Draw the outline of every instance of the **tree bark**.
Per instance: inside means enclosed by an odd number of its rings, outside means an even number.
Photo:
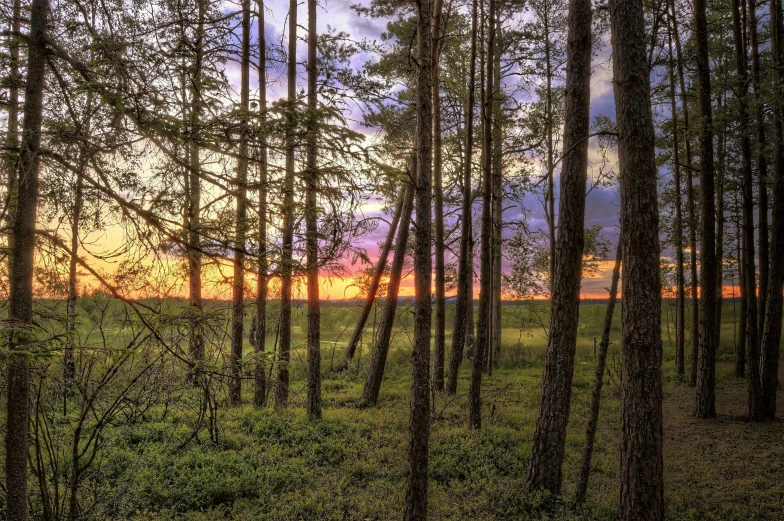
[[[476,340],[476,318],[474,310],[474,288],[473,284],[474,278],[473,262],[475,247],[475,243],[472,231],[472,235],[470,239],[470,251],[472,252],[471,256],[470,281],[468,289],[468,299],[467,320],[465,346],[469,357],[474,356],[470,353],[473,353]]]
[[[389,255],[404,205],[404,190],[400,194],[397,201],[395,210],[385,241],[379,254],[379,257],[363,309],[348,345],[345,354],[344,367],[347,367],[348,360],[354,359],[353,358],[365,327],[368,318],[374,304],[380,283],[383,276]]]
[[[471,297],[471,286],[473,282],[473,253],[471,245],[472,211],[472,172],[475,86],[476,72],[477,36],[477,0],[472,0],[471,17],[471,48],[469,60],[468,95],[466,110],[465,152],[463,168],[463,184],[460,247],[458,266],[457,299],[456,298],[455,316],[446,393],[453,396],[456,392],[459,367],[462,361],[464,348],[466,343],[469,315],[473,316],[473,305]]]
[[[374,349],[372,354],[360,403],[363,407],[374,406],[377,402],[382,381],[397,307],[400,283],[404,266],[413,206],[414,194],[414,186],[407,182],[402,201],[400,224],[398,229],[394,255],[390,271],[390,277],[385,305]],[[413,180],[416,170],[416,163],[412,160],[409,167],[409,171]]]
[[[501,354],[502,312],[501,288],[502,274],[502,256],[503,212],[502,201],[503,191],[502,152],[503,140],[501,122],[501,102],[500,94],[493,99],[493,202],[492,206],[493,218],[492,268],[493,276],[492,288],[493,288],[491,320],[491,346],[487,367],[488,374],[491,375],[493,367],[499,367]],[[501,75],[500,50],[501,26],[498,12],[496,12],[496,41],[495,58],[493,66],[494,82],[496,89],[500,92]]]
[[[771,0],[770,9],[772,36],[772,51],[775,67],[775,102],[774,110],[775,148],[772,225],[771,259],[761,354],[763,402],[763,412],[766,419],[774,419],[776,411],[776,395],[778,387],[778,371],[782,326],[782,288],[784,284],[784,130],[782,122],[784,83],[784,73],[781,69],[784,64],[784,24],[782,20],[782,7],[779,0]]]
[[[482,109],[483,151],[482,155],[483,169],[483,203],[481,225],[480,268],[480,293],[474,362],[472,370],[469,393],[469,427],[476,429],[481,428],[481,383],[486,354],[490,346],[490,320],[492,284],[492,261],[491,257],[492,239],[492,195],[493,191],[492,164],[492,102],[494,98],[494,77],[493,73],[495,32],[495,0],[490,0],[488,16],[489,21],[487,51],[485,62],[487,69],[485,79],[486,83]]]
[[[757,313],[754,224],[753,178],[751,160],[751,142],[749,130],[751,128],[747,102],[748,90],[747,55],[743,40],[743,32],[741,24],[741,6],[739,0],[732,0],[733,31],[736,60],[737,83],[736,88],[739,124],[741,131],[740,139],[743,209],[743,217],[742,222],[744,246],[742,254],[743,272],[743,283],[746,299],[745,327],[748,344],[747,358],[749,365],[748,392],[749,420],[754,421],[760,420],[762,415],[761,402],[761,387],[759,367],[759,345]]]
[[[267,118],[267,106],[266,43],[264,1],[258,0],[258,30],[259,62],[258,71],[260,123],[261,127],[259,149],[259,185],[258,194],[259,200],[258,217],[259,221],[258,238],[259,245],[258,258],[258,269],[256,299],[256,332],[254,340],[254,347],[256,358],[256,362],[254,370],[254,406],[263,408],[267,402],[267,390],[266,371],[264,360],[265,345],[267,333],[266,323],[267,317],[268,272],[267,245],[267,219],[268,205],[267,200],[268,178],[268,158],[266,122]]]
[[[717,266],[716,259],[716,241],[715,171],[713,157],[713,130],[707,18],[705,0],[693,0],[698,103],[700,118],[700,161],[701,251],[700,289],[702,305],[700,311],[700,335],[698,350],[697,392],[695,414],[699,418],[715,417],[715,375],[716,341],[715,323]]]
[[[545,107],[547,150],[547,179],[548,185],[546,202],[549,232],[550,236],[549,277],[550,292],[552,297],[556,257],[556,240],[555,203],[555,185],[554,178],[555,172],[553,136],[554,132],[552,89],[553,68],[552,63],[549,18],[550,11],[544,8],[542,20],[545,39],[545,68],[546,82]]]
[[[676,295],[676,368],[679,378],[683,379],[685,375],[685,284],[683,238],[682,197],[682,183],[680,159],[680,150],[678,134],[678,114],[676,98],[675,69],[672,40],[672,29],[669,33],[669,72],[671,113],[673,128],[673,169],[675,193],[674,245],[676,252],[676,282],[677,286]],[[670,18],[670,29],[672,22]]]
[[[201,315],[203,310],[202,287],[201,225],[200,216],[201,205],[200,148],[196,137],[201,118],[202,104],[201,92],[204,45],[205,0],[198,0],[198,18],[194,48],[195,52],[192,77],[190,82],[191,88],[190,130],[191,136],[189,144],[187,182],[188,187],[186,217],[188,240],[189,323],[189,354],[192,363],[198,367],[204,361],[204,342],[201,325]],[[202,368],[192,370],[191,378],[194,384]]]
[[[6,144],[8,148],[4,154],[4,167],[7,177],[7,192],[0,220],[0,225],[6,226],[10,229],[14,224],[16,197],[16,170],[18,158],[17,148],[20,140],[19,131],[19,91],[23,81],[20,74],[20,39],[16,37],[9,37],[9,70],[7,139]],[[21,0],[13,0],[11,16],[11,30],[15,33],[21,32]],[[7,237],[9,251],[12,247],[12,235]]]
[[[231,347],[229,401],[233,404],[239,404],[241,400],[242,377],[241,372],[244,338],[244,316],[245,312],[244,295],[245,276],[244,265],[247,219],[247,205],[246,201],[248,161],[248,131],[247,120],[249,107],[250,11],[250,0],[243,0],[242,7],[241,73],[240,132],[237,173],[236,222],[236,237],[234,243],[233,281],[232,286],[232,343]]]
[[[30,365],[27,355],[35,342],[36,332],[33,322],[33,274],[35,262],[35,234],[39,188],[40,147],[46,67],[46,34],[49,5],[48,0],[33,0],[30,12],[30,24],[21,143],[17,166],[17,198],[12,233],[9,280],[10,286],[9,319],[9,346],[5,451],[6,497],[6,514],[8,519],[27,521],[29,514],[28,506],[27,465],[29,433]]]
[[[66,313],[66,342],[64,356],[64,379],[68,387],[72,384],[75,373],[75,362],[74,351],[76,332],[76,317],[78,293],[77,282],[77,273],[79,238],[79,230],[84,200],[84,177],[87,165],[88,153],[86,146],[82,146],[79,153],[77,169],[74,203],[71,224],[71,237],[69,265],[67,308]],[[79,133],[85,138],[90,135],[91,121],[93,106],[93,93],[88,93],[86,97],[85,119],[81,123]]]
[[[592,455],[598,421],[606,360],[609,345],[614,309],[617,298],[617,292],[620,275],[622,248],[621,238],[619,236],[615,262],[612,274],[608,301],[595,372],[595,377],[588,422],[586,429],[586,437],[583,451],[582,460],[575,493],[575,503],[580,504],[584,503],[586,495],[591,465]]]
[[[743,256],[744,245],[742,220],[738,217],[737,221],[738,245],[737,258],[740,260],[739,265],[739,281],[740,303],[740,317],[738,341],[736,348],[735,371],[735,376],[743,378],[746,374],[747,356],[747,329],[746,324],[748,319],[747,306],[748,298],[746,290],[746,283],[742,260]]]
[[[317,198],[318,184],[317,153],[318,111],[317,102],[317,35],[316,31],[317,13],[317,0],[308,0],[308,115],[307,160],[306,201],[305,213],[306,225],[306,256],[308,307],[307,351],[307,395],[306,408],[309,419],[321,419],[320,340],[320,308],[318,256],[318,215]]]
[[[591,4],[589,0],[570,0],[568,19],[569,28],[566,73],[566,105],[564,139],[565,154],[561,171],[561,199],[554,271],[551,275],[551,310],[550,329],[533,450],[528,476],[529,488],[544,489],[559,495],[562,481],[561,472],[570,404],[579,312],[579,297],[582,269],[586,191],[592,45],[591,28],[592,19]]]
[[[716,338],[716,350],[721,344],[721,329],[723,298],[723,275],[725,211],[724,206],[724,189],[726,165],[726,124],[724,124],[717,139],[717,150],[716,199],[716,264],[717,268],[716,279],[716,297],[714,327]],[[717,93],[716,98],[718,112],[722,110],[723,93]]]
[[[433,188],[434,193],[433,208],[434,213],[435,265],[435,297],[436,307],[432,382],[435,391],[444,391],[445,336],[446,320],[445,275],[445,251],[442,164],[441,108],[440,91],[440,61],[443,27],[442,15],[443,5],[443,0],[434,0],[433,7],[432,32],[432,77],[431,81],[432,97],[432,122]]]
[[[80,173],[77,177],[76,182],[75,196],[71,226],[71,248],[69,264],[68,291],[66,317],[66,344],[64,352],[64,379],[67,385],[72,385],[75,373],[75,359],[74,352],[76,329],[76,308],[78,296],[77,281],[77,268],[79,240],[79,226],[83,204],[83,187],[84,161],[80,157]]]
[[[430,425],[430,392],[431,293],[432,260],[431,247],[432,147],[432,93],[433,63],[431,22],[433,7],[430,0],[420,0],[418,4],[417,27],[418,36],[417,49],[418,61],[416,103],[416,134],[417,176],[415,180],[416,192],[416,215],[414,267],[415,283],[414,344],[411,359],[412,370],[408,451],[408,468],[404,520],[409,521],[425,521],[427,517],[428,491],[428,448]]]
[[[758,173],[759,194],[758,201],[759,205],[758,214],[759,238],[759,283],[758,330],[761,336],[764,326],[770,260],[769,256],[768,217],[768,198],[767,159],[765,154],[766,140],[765,109],[761,89],[761,74],[756,5],[756,0],[749,0],[746,4],[748,8],[748,20],[751,46],[753,83],[756,126],[756,154]]]
[[[687,207],[688,211],[689,227],[690,265],[692,313],[691,319],[691,343],[689,385],[696,386],[699,340],[699,299],[697,251],[697,232],[696,203],[694,199],[693,169],[693,158],[691,150],[689,110],[688,105],[688,94],[686,88],[684,73],[684,56],[682,51],[676,18],[675,2],[672,0],[670,4],[671,10],[671,20],[677,57],[676,61],[680,88],[681,105],[683,112],[683,121],[684,145],[686,156]]]
[[[486,2],[482,1],[479,5],[479,38],[478,42],[479,56],[479,103],[480,113],[478,134],[481,143],[479,163],[480,169],[480,177],[478,187],[481,195],[484,188],[484,179],[483,175],[485,162],[485,133],[484,129],[485,125],[486,76],[486,49],[485,45],[487,33]],[[471,310],[469,314],[469,322],[466,343],[466,356],[475,363],[477,337],[476,333],[479,313],[474,314],[473,309],[474,295],[473,278],[469,290],[469,301]],[[480,228],[479,232],[480,248],[480,280],[481,278],[481,245],[482,223],[480,213]],[[472,229],[471,244],[471,251],[476,252],[476,240]],[[474,267],[472,263],[471,269],[472,277],[475,278]],[[470,378],[469,380],[469,397],[470,395]],[[481,279],[480,281],[480,295],[481,293]],[[470,397],[469,399],[469,411],[470,409]],[[473,366],[471,375],[473,376]]]
[[[293,240],[294,218],[293,212],[294,198],[296,106],[296,88],[297,0],[290,0],[289,10],[287,80],[288,93],[286,112],[285,156],[285,174],[283,190],[283,219],[282,238],[280,323],[278,369],[275,397],[275,409],[279,410],[287,407],[289,394],[289,369],[291,338],[291,312],[293,257]]]
[[[655,161],[654,131],[651,112],[649,71],[646,60],[646,44],[643,1],[639,0],[611,0],[609,4],[613,50],[613,68],[621,191],[621,230],[623,275],[622,284],[622,343],[623,349],[621,383],[620,486],[618,519],[641,521],[661,521],[664,517],[663,482],[663,434],[661,366],[662,354],[661,331],[661,301],[657,187],[657,171]]]

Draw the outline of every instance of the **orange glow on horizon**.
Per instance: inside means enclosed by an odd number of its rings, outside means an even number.
[[[119,294],[128,298],[151,298],[160,297],[187,298],[188,294],[186,275],[182,258],[167,260],[144,261],[149,265],[155,265],[160,272],[141,291],[132,289],[124,282],[113,280],[117,268],[116,264],[103,263],[102,275],[117,288]],[[343,276],[328,275],[320,277],[320,297],[321,301],[365,299],[364,289],[369,285],[370,279],[366,273],[359,271]],[[227,263],[220,266],[212,265],[203,269],[202,298],[212,300],[231,300],[231,265]],[[597,274],[583,277],[580,298],[588,300],[607,300],[614,261],[600,261]],[[303,300],[307,298],[307,286],[304,274],[293,278],[292,295],[294,299]],[[414,277],[412,272],[401,279],[399,297],[415,297]],[[92,276],[82,271],[79,284],[86,292],[105,288]],[[245,282],[247,299],[252,299],[256,293],[256,275],[248,271]],[[280,277],[272,277],[269,282],[269,299],[274,300],[279,298]],[[739,297],[738,286],[725,285],[722,293],[725,298]],[[474,300],[479,298],[479,284],[475,281],[473,290]],[[662,292],[669,298],[674,298],[674,287]],[[447,298],[452,298],[456,295],[454,290],[447,293]],[[386,286],[389,276],[382,278],[382,287]],[[534,300],[548,300],[543,296],[536,296]],[[508,294],[504,294],[504,300],[512,300]],[[431,286],[431,292],[435,295],[435,287]],[[618,298],[622,298],[620,286]]]
[[[322,276],[320,280],[320,301],[363,300],[367,297],[356,284],[356,278],[352,276],[343,277],[335,276]],[[609,286],[610,280],[600,277],[583,278],[583,290],[580,294],[581,300],[603,300],[609,298],[608,291],[585,291],[586,282],[595,281],[591,286]],[[204,299],[212,300],[227,301],[231,300],[231,291],[229,287],[216,288],[215,286],[204,286],[202,295]],[[412,274],[402,278],[398,297],[415,297],[414,277]],[[305,300],[307,296],[307,286],[304,276],[294,278],[292,297],[297,300]],[[276,300],[279,296],[279,278],[273,278],[269,284],[269,300]],[[255,276],[251,276],[246,283],[246,299],[252,299],[255,295]],[[722,294],[724,298],[740,297],[737,287],[724,285]],[[176,298],[187,298],[187,290],[183,287],[183,291],[170,291],[162,292],[161,296]],[[93,290],[102,289],[98,283],[83,285],[86,290]],[[131,293],[123,295],[132,298],[143,298],[151,296]],[[479,285],[475,284],[473,294],[475,300],[479,299]],[[455,291],[446,293],[447,300],[455,297]],[[532,300],[549,300],[544,296],[536,296]],[[509,295],[504,294],[504,301],[514,301]],[[664,297],[672,300],[675,295],[669,294]],[[388,277],[384,278],[382,284],[388,283]],[[619,287],[618,298],[623,298]],[[431,289],[433,296],[435,292],[434,285]],[[691,297],[687,293],[686,300]],[[386,295],[378,294],[382,298]]]

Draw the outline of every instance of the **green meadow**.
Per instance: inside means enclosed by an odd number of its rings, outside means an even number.
[[[177,520],[400,520],[405,496],[410,382],[410,353],[413,331],[412,310],[402,300],[378,406],[366,409],[358,408],[374,327],[372,313],[359,354],[347,370],[337,371],[359,310],[356,304],[324,303],[322,309],[322,375],[324,419],[308,423],[304,411],[304,351],[305,307],[295,307],[290,409],[280,412],[252,407],[253,381],[247,366],[241,407],[227,407],[220,379],[215,380],[206,404],[201,391],[185,384],[185,371],[164,348],[133,353],[109,386],[134,387],[104,425],[98,425],[100,414],[86,421],[81,434],[97,431],[98,442],[77,444],[95,453],[81,472],[77,498],[93,519]],[[595,366],[594,339],[599,340],[606,307],[601,302],[582,305],[565,463],[563,496],[527,493],[525,483],[540,390],[545,341],[546,304],[525,305],[508,303],[503,306],[502,360],[483,382],[483,429],[477,432],[467,429],[467,397],[470,360],[462,364],[457,397],[433,393],[430,450],[430,514],[435,520],[615,520],[618,491],[618,436],[620,421],[620,309],[616,307],[587,503],[578,508],[571,504],[584,438]],[[757,424],[745,423],[745,380],[733,377],[736,308],[725,302],[717,377],[717,418],[708,421],[692,418],[693,389],[678,379],[674,366],[674,331],[672,303],[665,300],[663,313],[665,456],[665,499],[669,520],[781,520],[784,510],[784,427],[781,422]],[[47,380],[42,378],[33,388],[53,397],[34,408],[33,429],[49,440],[44,448],[31,447],[30,495],[33,513],[41,519],[68,495],[75,431],[86,397],[101,385],[100,375],[119,355],[100,355],[82,397],[56,392],[56,352],[52,350]],[[110,327],[97,328],[101,306],[82,298],[79,321],[80,338],[94,347],[91,355],[129,342],[140,318],[114,303],[102,312],[115,314]],[[156,351],[167,361],[143,386],[132,378]],[[170,336],[157,340],[168,347],[188,332],[167,324]],[[117,392],[95,393],[94,409],[106,408]],[[212,312],[221,317],[222,304],[212,304]],[[273,333],[267,339],[267,351],[274,349]],[[248,345],[245,353],[250,361],[253,349]]]

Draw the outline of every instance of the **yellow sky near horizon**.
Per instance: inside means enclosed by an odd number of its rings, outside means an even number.
[[[162,259],[147,260],[143,263],[155,266],[154,275],[147,274],[145,282],[138,285],[126,277],[117,276],[120,263],[103,261],[97,261],[104,266],[99,270],[111,285],[124,297],[137,298],[161,296],[187,298],[187,284],[184,271],[184,259],[176,257]],[[366,286],[370,278],[360,273],[341,276],[320,276],[320,300],[348,300],[364,298],[365,294],[361,286]],[[231,300],[231,264],[227,261],[223,266],[206,266],[203,271],[203,297],[207,299],[220,300]],[[598,271],[594,276],[583,277],[580,296],[583,299],[607,299],[614,260],[600,261]],[[307,299],[307,284],[305,278],[302,274],[293,278],[293,299]],[[413,272],[401,278],[399,297],[413,297],[415,293]],[[82,269],[80,273],[80,286],[86,290],[105,289],[97,279]],[[252,272],[246,272],[246,298],[253,298],[256,292],[256,275]],[[269,284],[270,298],[276,298],[279,291],[279,278],[272,278]],[[739,295],[737,287],[725,285],[722,293],[727,298]],[[474,299],[479,297],[478,281],[474,282]],[[455,291],[447,292],[447,297],[454,297]],[[382,278],[382,285],[386,285],[388,277]],[[435,286],[430,288],[435,294]],[[619,288],[619,298],[622,296]],[[504,298],[511,298],[510,294]]]
[[[148,272],[119,276],[128,257],[127,252],[118,256],[109,255],[113,252],[123,251],[133,247],[134,235],[130,230],[126,233],[127,222],[120,220],[108,222],[100,229],[83,236],[79,254],[91,267],[103,275],[112,286],[123,296],[133,298],[158,296],[187,297],[187,277],[184,258],[173,253],[156,253],[157,257],[142,248],[137,264],[146,268]],[[341,300],[363,298],[364,294],[358,284],[361,278],[366,277],[362,272],[367,268],[366,263],[346,267],[347,274],[343,276],[325,275],[320,277],[321,300]],[[203,298],[222,300],[231,300],[231,260],[226,260],[209,265],[206,257],[203,273]],[[592,276],[583,278],[580,296],[585,299],[607,299],[614,260],[606,260],[598,262],[598,272]],[[79,286],[87,290],[103,289],[97,279],[83,268],[79,268]],[[402,298],[414,296],[414,279],[411,273],[402,278],[399,294]],[[296,299],[306,299],[307,286],[303,276],[295,277],[292,296]],[[256,280],[252,264],[248,264],[246,280],[246,294],[250,299],[256,292]],[[376,261],[378,254],[375,240],[370,240],[365,246],[372,262]],[[738,289],[725,284],[723,293],[726,298],[738,294]],[[377,203],[371,203],[363,211],[368,215],[379,212],[380,208]],[[474,282],[474,296],[478,299],[479,291],[478,280]],[[271,279],[271,294],[275,295],[276,279]],[[49,223],[49,229],[57,229],[56,223]],[[671,263],[671,259],[663,258],[664,263]],[[446,296],[454,296],[455,292],[451,291]],[[65,268],[60,265],[57,269],[61,271]]]

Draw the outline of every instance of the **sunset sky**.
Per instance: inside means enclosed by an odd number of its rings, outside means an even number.
[[[370,3],[366,0],[330,0],[319,13],[318,31],[325,31],[328,26],[347,33],[357,40],[365,39],[380,40],[381,33],[387,29],[385,20],[360,17],[349,7],[354,3]],[[594,190],[588,196],[586,206],[586,228],[598,224],[603,227],[603,232],[614,246],[617,236],[618,212],[619,203],[617,190]],[[614,105],[611,79],[607,62],[607,48],[596,59],[591,89],[592,95],[591,116],[604,115],[614,118]],[[269,40],[278,41],[285,36],[282,32],[287,22],[288,1],[284,0],[267,0],[266,31]],[[601,298],[605,297],[613,262],[606,262],[599,278],[585,279],[582,286],[584,296],[592,298]],[[530,194],[523,203],[530,216],[530,228],[533,232],[547,227],[541,203],[535,195]],[[373,260],[377,260],[377,244],[383,241],[388,229],[382,222],[375,233],[365,237],[361,245],[365,247]],[[346,289],[346,281],[332,280],[321,289],[330,298],[343,298],[343,295],[352,296],[352,288]],[[280,74],[269,88],[273,99],[286,95],[286,75]],[[409,276],[401,283],[401,295],[413,295],[413,277]],[[505,221],[520,218],[521,208],[507,207],[504,214]],[[353,120],[352,128],[368,135],[370,140],[375,135],[374,131],[360,125],[359,121]],[[591,143],[590,161],[594,167],[598,166],[597,143]],[[379,205],[372,205],[364,209],[364,217],[379,215]],[[235,64],[229,75],[233,84],[239,85],[239,69]],[[368,57],[360,55],[354,59],[352,66],[359,68]],[[306,60],[306,48],[302,43],[298,48],[301,63]],[[306,5],[300,4],[299,17],[306,16]],[[504,272],[508,271],[510,266],[509,260],[504,258]],[[305,71],[301,70],[299,80],[302,85]],[[359,119],[359,110],[349,116]],[[475,288],[475,295],[478,295],[478,283]],[[615,247],[611,247],[611,261]],[[251,89],[256,88],[252,82]],[[478,256],[476,269],[478,273]]]
[[[600,225],[611,244],[609,260],[603,263],[598,277],[583,279],[582,296],[588,298],[602,298],[606,296],[618,232],[618,218],[619,198],[616,187],[592,190],[587,197],[585,227]],[[358,16],[350,7],[357,0],[330,0],[319,14],[319,31],[325,31],[329,27],[346,32],[354,39],[379,39],[385,28],[385,21]],[[591,117],[602,115],[614,119],[614,104],[607,45],[595,57],[591,88]],[[282,31],[287,23],[288,0],[267,0],[266,29],[268,41],[280,42],[285,35]],[[87,249],[95,255],[115,249],[123,239],[119,224],[107,223],[106,229],[86,238]],[[355,298],[359,296],[351,278],[324,277],[320,294],[325,299]],[[533,194],[529,194],[521,204],[530,215],[529,229],[533,232],[547,228],[541,201]],[[380,220],[377,229],[358,240],[356,245],[365,248],[374,263],[378,257],[378,243],[383,241],[388,229],[386,222]],[[281,71],[271,71],[268,93],[269,103],[284,96],[287,88],[285,74]],[[347,113],[351,128],[364,134],[369,142],[377,137],[376,130],[361,126],[361,112],[358,108]],[[378,200],[370,200],[362,209],[362,218],[389,217],[381,213],[382,206]],[[589,154],[589,178],[599,164],[598,145],[594,139],[591,143]],[[237,91],[239,80],[239,65],[229,61],[226,73]],[[401,296],[413,296],[413,278],[410,274],[401,282]],[[505,222],[517,219],[522,215],[522,207],[508,206],[504,213]],[[217,298],[230,298],[225,286],[218,289],[205,288],[205,293]],[[98,267],[107,272],[114,271],[119,259],[97,262]],[[351,65],[358,69],[369,57],[364,55],[353,57]],[[303,64],[306,58],[306,46],[301,42],[298,51]],[[304,66],[300,65],[299,85],[304,85]],[[257,77],[251,73],[251,90],[257,89]],[[300,17],[306,16],[306,5],[300,4]],[[504,271],[508,272],[510,265],[509,259],[504,259]],[[304,296],[304,286],[300,285],[298,297]],[[172,284],[170,291],[174,294],[180,293]],[[364,265],[356,265],[353,270],[365,269]],[[534,165],[535,176],[542,172]],[[727,287],[724,293],[731,294],[731,288]],[[479,295],[477,283],[474,295]],[[257,34],[254,26],[252,34]]]

